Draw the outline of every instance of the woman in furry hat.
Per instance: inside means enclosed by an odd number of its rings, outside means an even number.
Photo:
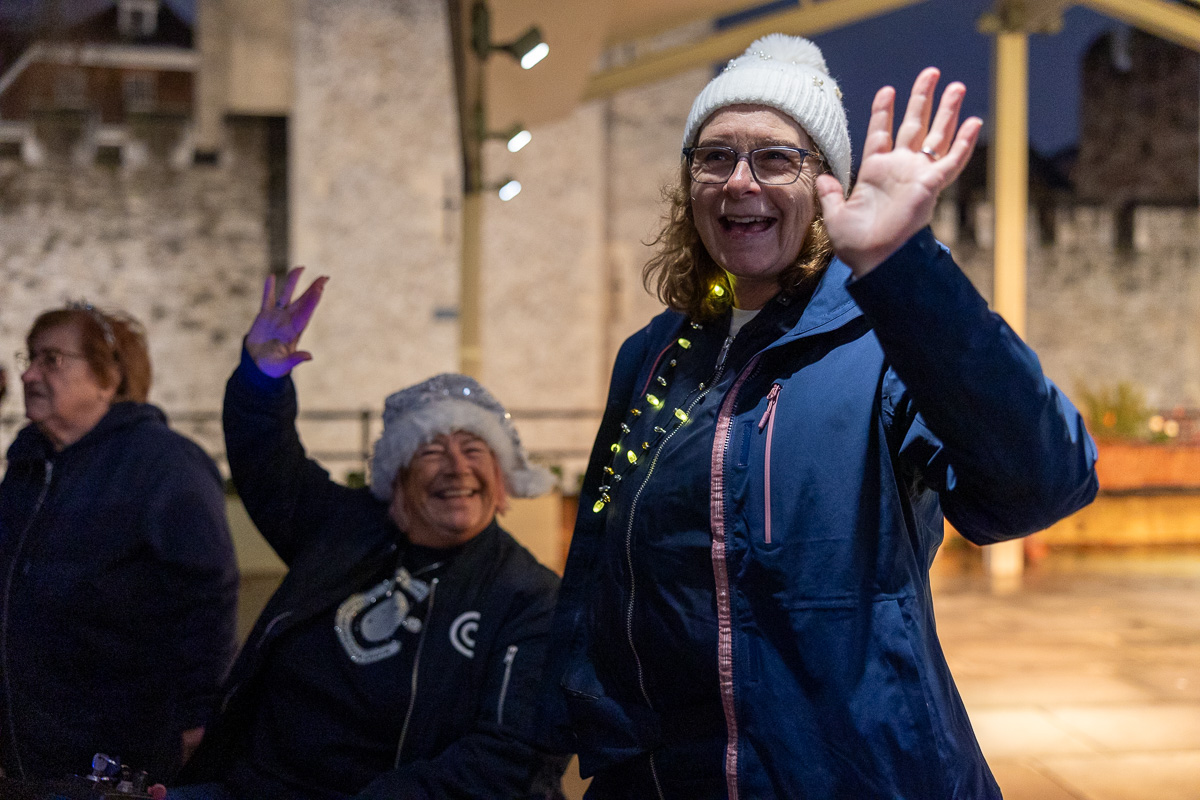
[[[394,393],[386,402],[368,490],[342,487],[306,455],[295,428],[297,401],[290,371],[312,357],[297,346],[326,284],[321,277],[293,301],[300,270],[292,270],[276,297],[274,279],[268,279],[259,313],[246,338],[242,361],[228,382],[223,419],[232,479],[255,525],[289,567],[287,576],[261,615],[231,671],[221,710],[183,776],[192,785],[171,791],[173,800],[229,800],[357,798],[546,798],[558,796],[557,784],[566,760],[543,756],[532,724],[558,579],[496,523],[510,496],[537,497],[553,485],[548,471],[530,464],[504,407],[471,377],[442,374]]]
[[[985,303],[928,230],[938,193],[962,173],[983,124],[975,117],[958,124],[965,87],[951,82],[935,108],[936,68],[918,75],[898,128],[893,132],[894,89],[882,88],[875,98],[856,183],[852,185],[850,144],[840,92],[815,44],[777,33],[757,41],[706,86],[694,102],[684,132],[680,178],[645,278],[669,309],[624,343],[616,361],[603,423],[589,465],[559,601],[551,675],[565,691],[553,718],[573,736],[583,775],[594,775],[588,798],[906,798],[910,800],[999,798],[936,638],[927,573],[947,518],[971,541],[986,543],[1029,534],[1088,503],[1095,493],[1094,450],[1078,414],[1042,373],[1035,356]]]

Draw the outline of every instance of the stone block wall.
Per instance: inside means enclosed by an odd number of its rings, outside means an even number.
[[[226,147],[218,165],[178,169],[155,157],[136,168],[97,164],[75,165],[64,152],[33,168],[16,159],[0,160],[0,359],[11,368],[13,351],[24,348],[24,337],[37,313],[83,297],[100,307],[126,310],[147,328],[154,374],[151,400],[172,412],[219,409],[224,381],[238,358],[241,338],[256,310],[262,280],[268,269],[266,221],[265,125],[261,120],[231,119],[225,126]],[[8,416],[21,414],[19,376],[10,368],[10,400],[2,411]],[[203,437],[210,450],[221,451],[219,435]],[[11,424],[0,431],[0,445],[6,446],[12,432]]]
[[[1055,241],[1043,244],[1031,234],[1028,252],[1028,310],[1026,339],[1040,356],[1044,370],[1076,401],[1082,387],[1096,389],[1128,381],[1143,390],[1148,405],[1159,408],[1200,406],[1200,281],[1200,210],[1194,207],[1141,207],[1134,209],[1132,244],[1127,246],[1118,234],[1118,212],[1110,208],[1068,205],[1054,209]],[[950,239],[935,224],[935,233],[948,242],[958,263],[985,297],[991,299],[993,263],[992,249]],[[989,219],[990,215],[982,212],[976,218]]]

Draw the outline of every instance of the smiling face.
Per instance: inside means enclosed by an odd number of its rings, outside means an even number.
[[[76,325],[68,324],[45,329],[29,340],[28,345],[32,363],[21,375],[27,416],[58,449],[72,444],[93,428],[108,411],[113,401],[116,385],[103,386],[82,354],[84,342]],[[57,367],[47,362],[46,355],[55,353],[64,354]]]
[[[454,547],[471,540],[485,529],[505,504],[506,496],[502,472],[494,454],[484,440],[470,433],[458,431],[448,435],[439,435],[416,451],[407,467],[399,472],[393,485],[393,495],[389,513],[413,544],[434,548]]]
[[[754,180],[747,159],[740,159],[731,177],[723,184],[692,183],[690,192],[692,211],[697,232],[713,260],[732,277],[736,306],[745,309],[761,308],[780,290],[779,275],[798,258],[816,211],[814,183],[819,161],[807,158],[798,181],[785,185],[763,185]],[[761,106],[735,104],[715,112],[699,131],[696,146],[727,146],[742,154],[757,148],[779,145],[816,151],[811,139],[795,121],[777,110]]]

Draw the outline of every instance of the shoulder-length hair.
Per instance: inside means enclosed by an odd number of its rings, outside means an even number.
[[[649,243],[658,250],[643,268],[643,285],[668,307],[699,321],[719,316],[733,304],[733,293],[730,278],[707,251],[696,228],[690,198],[692,180],[686,160],[681,167],[678,181],[662,191],[667,206],[658,235]],[[812,190],[816,215],[807,232],[797,259],[778,276],[782,292],[794,294],[808,283],[818,279],[832,259],[833,251],[820,211],[820,205],[814,180]]]
[[[57,327],[74,327],[79,333],[83,354],[91,371],[99,384],[104,387],[116,386],[113,402],[127,401],[147,402],[152,380],[152,373],[144,327],[135,318],[120,312],[105,312],[86,304],[72,304],[65,308],[48,310],[38,315],[26,338],[27,347],[32,351],[32,342],[41,333]]]

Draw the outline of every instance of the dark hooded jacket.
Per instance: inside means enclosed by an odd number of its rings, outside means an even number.
[[[206,724],[235,651],[237,574],[220,477],[213,462],[197,445],[170,430],[161,411],[147,404],[120,401],[82,438],[57,453],[36,426],[24,427],[9,449],[7,471],[0,486],[0,702],[3,708],[0,760],[8,777],[53,779],[89,772],[93,754],[102,751],[159,780],[169,780],[180,764],[180,732]]]
[[[779,295],[730,341],[728,317],[700,324],[667,311],[625,342],[618,355],[602,426],[588,467],[556,618],[549,677],[562,686],[564,704],[550,718],[568,726],[597,797],[979,800],[999,797],[936,637],[928,571],[943,534],[943,514],[969,539],[981,545],[1038,531],[1089,502],[1096,492],[1095,448],[1078,413],[1042,373],[1035,355],[987,305],[927,229],[858,281],[835,259],[811,294]]]

